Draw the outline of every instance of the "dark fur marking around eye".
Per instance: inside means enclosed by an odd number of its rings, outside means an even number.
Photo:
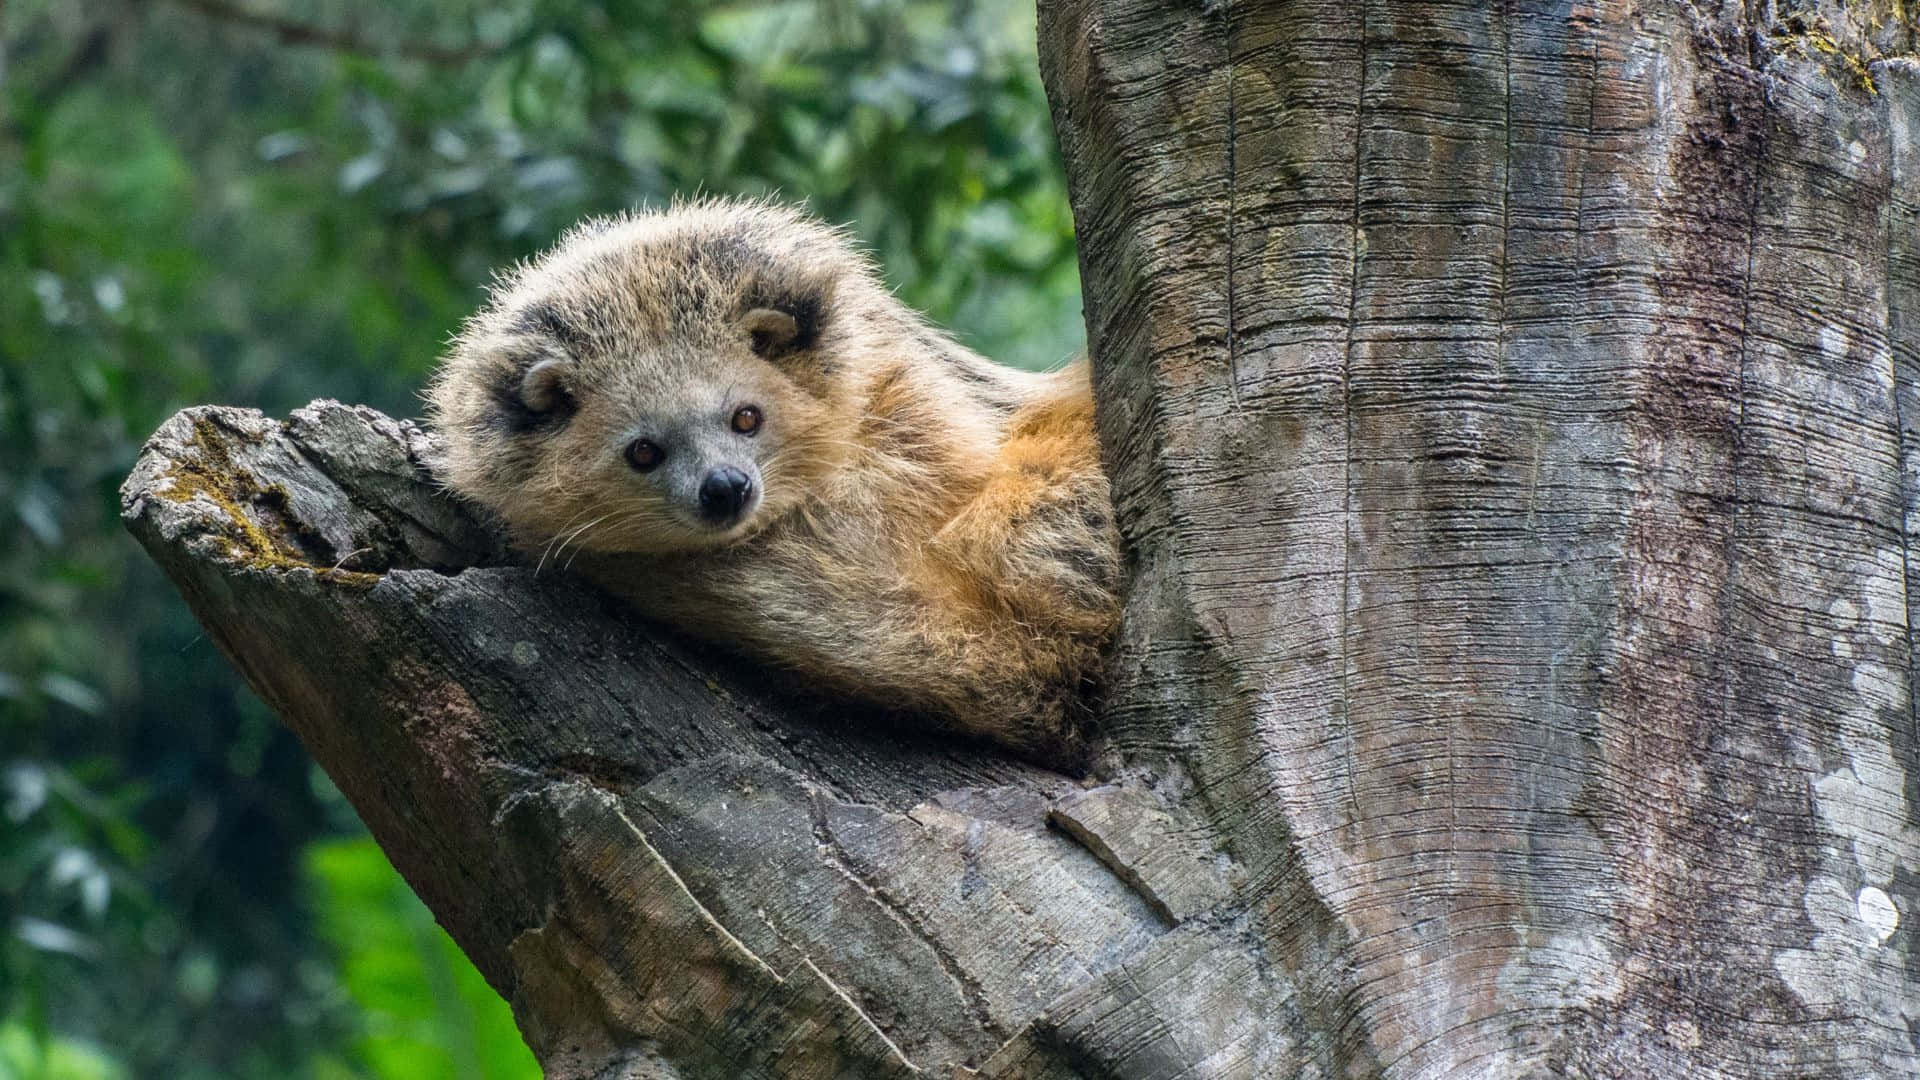
[[[552,407],[544,410],[532,409],[522,395],[527,371],[549,356],[537,351],[514,354],[500,369],[490,388],[490,394],[495,406],[489,418],[498,431],[510,435],[544,434],[560,430],[577,410],[577,401],[563,388],[555,386]]]

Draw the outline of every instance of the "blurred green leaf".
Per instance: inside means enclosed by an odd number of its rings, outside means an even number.
[[[0,1080],[118,1080],[127,1074],[122,1065],[100,1050],[74,1040],[47,1037],[31,1030],[23,1022],[0,1022]]]
[[[447,936],[369,838],[320,842],[307,849],[307,868],[322,899],[321,931],[341,957],[344,984],[365,1017],[365,1031],[358,1041],[359,1054],[374,1075],[395,1080],[510,1080],[521,1077],[538,1080],[539,1068],[520,1040],[509,1010]]]

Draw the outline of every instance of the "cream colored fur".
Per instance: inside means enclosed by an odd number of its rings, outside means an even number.
[[[429,391],[433,421],[450,441],[450,487],[497,513],[532,561],[572,564],[649,615],[796,672],[825,688],[931,717],[937,723],[1057,764],[1076,760],[1083,745],[1081,692],[1118,620],[1120,567],[1106,481],[1098,463],[1085,365],[1043,375],[1007,370],[968,351],[893,298],[842,234],[789,209],[760,202],[706,201],[581,225],[550,252],[502,277],[488,304],[463,327]],[[715,464],[737,465],[755,476],[757,502],[742,520],[717,526],[699,519],[689,484]],[[640,474],[624,452],[637,437],[665,443],[666,466]],[[750,437],[726,426],[744,404],[759,409],[765,421]],[[791,342],[768,341],[767,326],[798,329]]]

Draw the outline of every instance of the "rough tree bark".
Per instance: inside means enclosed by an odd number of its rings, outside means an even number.
[[[1909,551],[1920,511],[1920,78],[1913,13],[1900,4],[1298,3],[1052,0],[1041,7],[1042,52],[1078,212],[1102,430],[1136,581],[1108,689],[1103,784],[1090,785],[791,697],[753,672],[643,629],[566,575],[520,567],[431,486],[432,442],[407,423],[323,402],[282,423],[237,410],[190,410],[158,432],[126,487],[126,517],[223,647],[350,796],[396,864],[504,996],[550,1075],[561,1077],[1888,1077],[1920,1073],[1920,755]]]

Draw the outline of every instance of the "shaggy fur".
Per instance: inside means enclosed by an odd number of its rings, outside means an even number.
[[[893,298],[841,234],[791,210],[763,203],[709,201],[582,224],[544,256],[507,274],[457,337],[429,392],[433,421],[450,441],[450,487],[497,513],[530,558],[572,563],[644,612],[866,700],[936,716],[947,726],[1058,764],[1080,755],[1079,693],[1117,622],[1119,561],[1107,483],[1098,463],[1085,364],[1044,375],[1007,370],[965,349]],[[725,466],[753,478],[753,500],[740,520],[716,523],[699,515],[700,479]],[[628,450],[640,439],[661,450],[659,466],[640,472]],[[746,405],[759,410],[759,429],[745,435],[733,425]]]

